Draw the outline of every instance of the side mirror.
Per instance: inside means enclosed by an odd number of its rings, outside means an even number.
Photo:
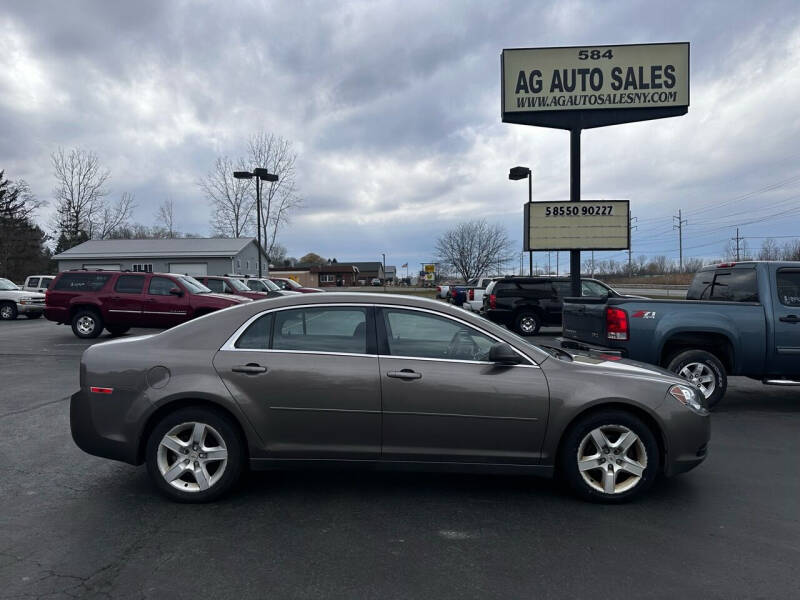
[[[519,364],[523,361],[521,357],[508,343],[497,343],[490,347],[489,356],[489,361],[495,363],[505,365],[512,365]]]
[[[169,290],[170,295],[174,295],[176,296],[181,297],[183,296],[183,292],[180,288],[176,287],[174,287]]]

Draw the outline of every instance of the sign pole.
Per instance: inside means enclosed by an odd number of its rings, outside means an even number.
[[[580,202],[580,159],[581,137],[581,130],[579,126],[575,125],[570,129],[570,202]],[[574,297],[581,297],[581,265],[580,250],[570,250],[570,269],[571,295]]]
[[[529,204],[532,203],[532,170],[529,170],[528,176],[529,192]],[[531,249],[529,252],[529,276],[533,276],[533,252]]]

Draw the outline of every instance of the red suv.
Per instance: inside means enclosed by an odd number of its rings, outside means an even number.
[[[98,337],[104,328],[114,335],[121,335],[133,327],[156,328],[167,328],[219,309],[250,301],[242,297],[214,294],[206,287],[190,276],[158,273],[140,273],[94,270],[74,270],[60,273],[46,292],[45,318],[60,324],[71,324],[75,336],[86,339]]]

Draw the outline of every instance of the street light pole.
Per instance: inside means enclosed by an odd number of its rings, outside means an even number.
[[[248,179],[255,178],[256,182],[257,233],[258,257],[258,279],[262,278],[262,271],[261,214],[261,181],[278,182],[278,176],[274,174],[269,173],[267,169],[263,168],[255,168],[252,172],[246,171],[234,171],[233,176],[237,179]]]
[[[528,181],[529,195],[528,204],[532,204],[532,171],[530,168],[521,166],[510,168],[508,176],[510,180],[519,180],[527,177]],[[529,249],[529,274],[533,274],[533,251]],[[524,232],[524,239],[527,239],[528,231]],[[530,212],[530,206],[525,208]],[[527,216],[525,221],[527,224]]]

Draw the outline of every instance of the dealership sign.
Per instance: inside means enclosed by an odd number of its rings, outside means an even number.
[[[581,111],[579,127],[584,128],[685,114],[689,105],[689,43],[679,43],[515,49],[504,49],[501,56],[502,82],[502,121],[569,129],[575,127],[575,111]]]
[[[526,251],[574,250],[621,250],[628,249],[630,244],[630,217],[628,200],[584,200],[580,202],[557,201],[551,202],[534,202],[525,204],[525,221],[524,242]]]

